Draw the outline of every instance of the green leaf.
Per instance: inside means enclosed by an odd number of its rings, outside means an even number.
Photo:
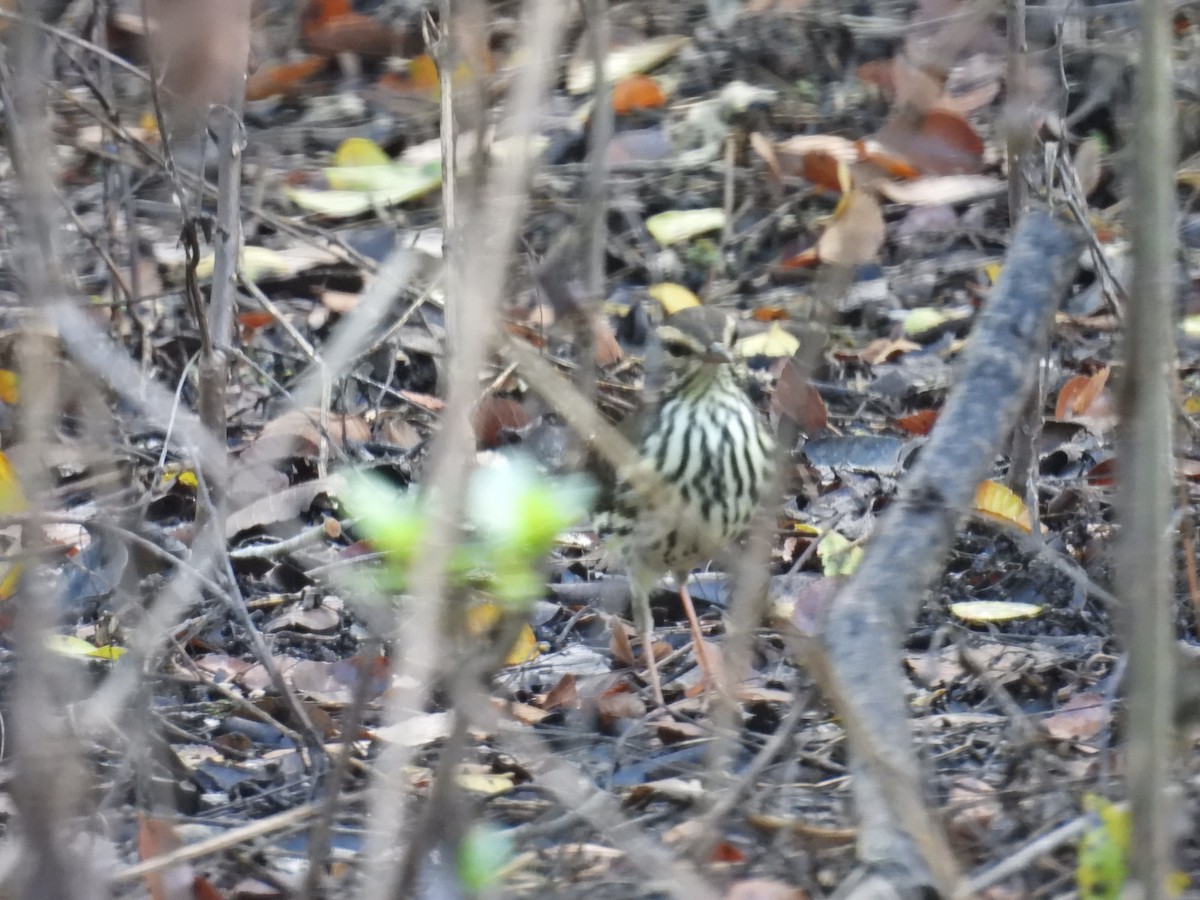
[[[1095,825],[1084,834],[1079,843],[1077,873],[1077,884],[1081,900],[1120,900],[1129,875],[1128,854],[1130,843],[1130,819],[1128,809],[1120,807],[1096,795],[1086,795],[1085,806],[1094,816]]]
[[[427,527],[426,516],[415,496],[397,491],[390,483],[377,475],[365,472],[355,472],[348,475],[344,503],[368,540],[381,551],[394,554],[398,565],[405,565],[411,560]]]
[[[513,855],[512,841],[506,834],[494,828],[478,825],[471,828],[464,837],[458,848],[458,874],[461,885],[467,893],[478,893],[493,885],[500,877]]]
[[[483,537],[498,549],[532,561],[549,552],[558,533],[585,515],[594,492],[592,484],[583,476],[546,477],[527,456],[515,455],[506,458],[506,464],[478,470],[472,480],[468,497],[468,514],[474,526]]]
[[[856,570],[863,557],[863,549],[855,545],[836,531],[830,531],[821,540],[818,547],[818,552],[821,558],[823,572],[827,577],[838,576],[849,576]]]

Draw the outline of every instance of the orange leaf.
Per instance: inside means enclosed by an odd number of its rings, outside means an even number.
[[[278,95],[300,94],[312,77],[326,67],[328,59],[322,56],[307,56],[297,61],[264,68],[256,72],[248,78],[246,86],[246,99],[250,101],[259,100]]]
[[[137,844],[141,860],[145,861],[168,854],[182,846],[182,842],[169,822],[140,814],[138,824]],[[190,887],[194,879],[190,865],[184,864],[159,872],[148,873],[145,878],[146,889],[152,900],[163,900],[184,895],[185,886]]]
[[[896,425],[903,430],[913,435],[927,435],[931,430],[938,416],[938,411],[931,409],[921,410],[897,420]]]
[[[270,325],[274,320],[273,316],[269,313],[261,311],[250,311],[237,314],[237,320],[239,324],[243,329],[256,330]]]
[[[873,164],[884,172],[888,176],[904,180],[910,180],[919,177],[920,172],[907,161],[902,158],[875,147],[869,147],[865,142],[860,140],[856,143],[863,161]]]
[[[662,107],[666,102],[666,95],[655,79],[645,75],[635,75],[617,82],[613,87],[612,96],[613,107],[616,114],[623,115],[639,110],[654,109]]]
[[[830,154],[822,152],[812,152],[803,154],[801,165],[801,173],[804,178],[815,185],[824,189],[840,193],[842,189],[842,181],[840,175],[840,161]]]
[[[439,88],[439,77],[437,67],[432,57],[426,52],[411,59],[407,65],[409,78],[408,86],[412,89],[434,91]]]
[[[1086,415],[1106,385],[1110,372],[1109,366],[1090,376],[1078,375],[1068,380],[1060,390],[1055,409],[1055,418],[1068,419]]]
[[[926,115],[919,132],[927,138],[939,140],[948,147],[972,157],[982,157],[985,148],[983,140],[968,121],[960,115],[952,111],[941,109],[932,109]]]
[[[335,19],[349,15],[353,12],[351,0],[308,0],[301,18],[302,24],[302,31],[306,38],[313,31]]]

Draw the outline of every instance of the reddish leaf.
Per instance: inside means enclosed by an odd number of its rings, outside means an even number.
[[[745,855],[741,850],[731,843],[727,841],[720,841],[713,849],[709,857],[710,861],[716,863],[740,863],[745,861]]]
[[[931,430],[938,416],[938,410],[927,409],[921,410],[897,420],[896,425],[903,430],[913,435],[927,435]]]
[[[325,69],[329,62],[325,56],[307,56],[296,61],[260,69],[248,78],[246,86],[246,99],[250,101],[259,100],[278,95],[293,96],[301,93],[310,85],[312,77]]]
[[[353,10],[351,0],[308,0],[301,17],[301,29],[306,38],[309,33],[338,18],[344,17],[352,14]]]
[[[317,24],[305,32],[305,42],[308,49],[315,53],[331,55],[349,53],[372,58],[383,58],[402,52],[405,41],[404,35],[367,16],[350,14]]]
[[[182,846],[182,842],[169,822],[141,814],[139,815],[137,840],[140,859],[145,861],[166,855]],[[162,871],[149,873],[145,877],[146,888],[152,900],[171,900],[186,895],[195,880],[190,864],[182,864]]]
[[[800,375],[793,362],[789,360],[782,370],[771,401],[772,412],[788,417],[806,434],[812,435],[824,430],[828,425],[827,411],[819,392]]]
[[[1090,376],[1077,375],[1068,380],[1060,390],[1055,409],[1056,418],[1071,419],[1087,415],[1106,385],[1110,372],[1109,366]]]
[[[204,877],[197,875],[193,882],[192,891],[194,900],[223,900],[224,895]]]
[[[891,120],[877,135],[878,142],[904,158],[921,173],[938,175],[975,174],[983,169],[983,141],[968,122],[962,116],[946,110],[934,109],[915,121],[911,115],[902,115]]]
[[[827,190],[840,193],[842,189],[842,181],[839,170],[840,164],[837,158],[827,153],[819,152],[811,152],[803,155],[801,160],[800,173],[806,180],[817,186]]]
[[[755,321],[764,322],[786,321],[790,319],[790,315],[786,307],[781,305],[772,305],[770,306],[760,306],[753,310],[751,316]]]
[[[1088,472],[1086,477],[1088,485],[1106,487],[1116,485],[1117,467],[1115,458],[1101,461]]]
[[[519,402],[511,398],[492,395],[484,399],[477,408],[474,418],[474,429],[479,446],[490,449],[499,445],[504,431],[516,431],[529,423],[529,415]]]
[[[555,686],[538,700],[537,705],[544,710],[552,710],[560,708],[576,708],[578,703],[577,680],[575,674],[568,673],[563,675]]]
[[[613,85],[612,94],[613,111],[618,115],[625,115],[639,110],[658,109],[666,103],[667,96],[656,80],[646,75],[634,75],[620,81]]]

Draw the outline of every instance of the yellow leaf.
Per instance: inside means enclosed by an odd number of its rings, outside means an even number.
[[[521,629],[514,644],[510,649],[504,661],[505,666],[519,666],[535,659],[539,656],[540,651],[536,637],[531,627],[526,623]]]
[[[964,601],[950,604],[949,608],[951,613],[964,621],[976,623],[996,623],[1034,617],[1042,613],[1043,607],[1037,604],[1018,602],[978,600],[980,601]]]
[[[22,572],[22,565],[18,563],[0,565],[0,570],[3,574],[0,580],[0,601],[6,600],[10,598],[15,594]]]
[[[487,795],[495,795],[505,793],[513,789],[515,782],[513,773],[494,773],[460,772],[456,777],[456,781],[461,788],[470,792]]]
[[[672,314],[684,308],[700,306],[701,302],[692,291],[681,285],[674,283],[658,283],[647,288],[648,295],[659,302],[665,313]]]
[[[126,652],[125,648],[109,645],[102,647],[98,647],[83,639],[76,636],[53,633],[46,636],[45,645],[48,650],[61,655],[78,658],[95,658],[111,660],[117,659]]]
[[[1032,532],[1031,518],[1025,503],[1012,491],[998,482],[988,480],[981,483],[977,489],[974,502],[974,510],[983,516],[1007,525],[1014,526],[1027,534]]]
[[[4,369],[0,369],[0,401],[13,406],[19,402],[19,376],[13,371]]]
[[[482,602],[470,606],[466,612],[466,627],[468,634],[478,637],[484,636],[496,626],[500,618],[500,610],[496,604],[489,602]]]
[[[24,511],[27,506],[17,475],[5,455],[0,452],[0,515],[11,515]]]
[[[382,165],[390,165],[391,159],[377,143],[367,138],[359,137],[352,137],[343,141],[336,150],[333,159],[333,166],[338,167],[358,167]]]
[[[906,336],[916,336],[938,328],[950,319],[950,315],[943,310],[930,307],[919,307],[911,310],[905,318],[903,324],[903,331]]]
[[[650,217],[645,223],[647,229],[653,238],[663,247],[725,228],[726,218],[724,211],[718,207],[692,210],[670,210]]]
[[[800,341],[776,321],[765,331],[740,340],[736,348],[739,354],[744,357],[763,356],[771,358],[789,358],[800,348]]]
[[[837,531],[830,531],[821,540],[818,546],[818,553],[822,560],[823,573],[827,576],[850,576],[856,569],[863,558],[863,548],[856,546]]]

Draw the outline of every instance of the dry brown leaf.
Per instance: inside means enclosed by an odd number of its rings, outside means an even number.
[[[563,675],[551,690],[542,695],[536,702],[539,707],[547,711],[562,708],[577,708],[579,704],[576,675],[568,673]]]
[[[1050,736],[1060,740],[1088,740],[1096,736],[1108,726],[1112,711],[1112,706],[1110,700],[1097,692],[1085,692],[1073,696],[1055,713],[1042,721],[1042,726]]]
[[[955,779],[950,788],[947,805],[947,828],[951,838],[969,845],[977,845],[985,836],[1002,812],[1002,807],[993,788],[982,780],[967,776],[963,776]]]
[[[478,444],[483,448],[490,449],[499,446],[506,432],[514,432],[529,424],[529,415],[521,403],[512,398],[490,395],[481,401],[475,412],[474,419],[474,430]]]
[[[1007,188],[1004,181],[985,175],[950,175],[946,176],[928,176],[905,182],[880,182],[876,188],[887,198],[899,203],[917,206],[928,206],[948,204],[957,204],[1002,194]]]
[[[169,822],[139,813],[137,841],[139,857],[144,862],[170,853],[182,847],[182,841]],[[183,863],[158,872],[148,873],[145,877],[146,888],[152,900],[171,900],[191,894],[195,875],[189,863]]]
[[[1081,143],[1074,156],[1073,163],[1077,176],[1085,198],[1091,195],[1099,184],[1103,171],[1102,167],[1103,145],[1097,137],[1090,137]]]
[[[724,900],[807,900],[808,894],[804,891],[781,882],[768,879],[751,879],[733,883],[725,893]]]
[[[823,233],[818,241],[817,248],[821,261],[832,264],[851,267],[865,264],[875,260],[886,236],[886,228],[878,201],[873,195],[859,190],[853,190],[844,196],[832,225]]]
[[[816,388],[800,375],[792,360],[788,360],[781,372],[771,399],[771,413],[785,416],[795,423],[807,435],[812,436],[828,428],[828,415],[824,402]]]
[[[159,27],[151,30],[151,42],[165,93],[165,103],[172,132],[177,136],[190,133],[201,126],[212,105],[229,105],[244,86],[249,57],[251,30],[251,0],[209,0],[203,4],[189,0],[152,0],[147,9]]]
[[[594,357],[596,364],[603,367],[614,365],[623,359],[624,354],[611,327],[606,319],[596,318],[593,327],[595,348]]]
[[[293,457],[307,457],[317,454],[321,437],[321,410],[313,407],[302,410],[292,410],[272,420],[265,425],[256,440],[242,452],[241,460],[248,464],[266,462]],[[330,414],[326,433],[330,441],[345,450],[347,441],[360,443],[371,439],[371,427],[361,416]]]
[[[596,701],[596,709],[599,715],[606,719],[639,719],[645,716],[647,711],[645,704],[637,695],[630,692],[623,685],[616,689],[602,694]]]

